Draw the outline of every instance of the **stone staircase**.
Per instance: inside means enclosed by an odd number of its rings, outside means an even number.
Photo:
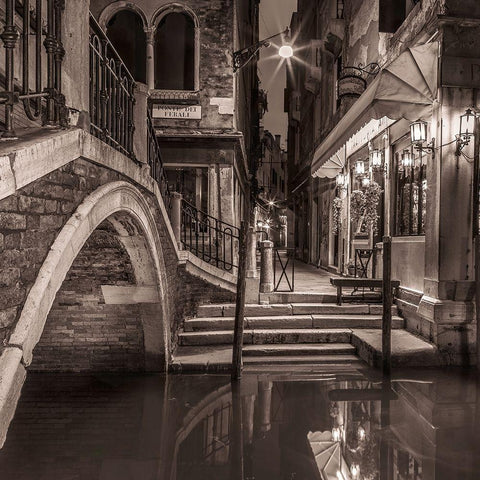
[[[253,304],[245,306],[244,344],[243,353],[245,365],[320,364],[362,364],[361,358],[371,365],[378,366],[380,355],[382,315],[382,304],[364,304],[366,303],[337,305],[333,303],[304,303],[305,298],[299,297],[300,302],[261,305]],[[172,365],[172,371],[203,370],[212,371],[229,369],[231,359],[235,308],[234,304],[200,305],[196,318],[185,320],[183,330],[179,335],[179,347]],[[423,356],[420,364],[438,364],[435,347],[404,330],[404,320],[398,316],[397,308],[393,305],[392,344],[403,344],[408,352],[413,353],[416,361]],[[409,358],[397,358],[397,364],[409,365]]]

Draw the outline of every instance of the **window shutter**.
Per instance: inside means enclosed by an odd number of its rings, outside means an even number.
[[[397,30],[404,20],[406,15],[406,4],[405,0],[379,0],[379,32],[389,33],[393,33]]]

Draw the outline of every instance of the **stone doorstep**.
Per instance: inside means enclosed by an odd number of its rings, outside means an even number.
[[[245,317],[245,322],[244,324],[246,329],[266,329],[270,328],[281,329],[292,329],[319,328],[323,329],[334,328],[382,328],[382,316],[375,315],[292,315],[291,316],[255,317]],[[234,328],[234,317],[213,317],[211,318],[197,318],[184,321],[184,332],[230,330]],[[392,327],[396,329],[404,327],[404,320],[399,317],[392,317]]]
[[[383,311],[382,304],[346,304],[339,306],[334,303],[286,303],[284,304],[269,304],[265,305],[249,304],[245,305],[245,315],[250,317],[267,316],[301,315],[326,314],[339,314],[348,315],[352,314],[356,315],[365,314],[381,315]],[[235,304],[205,304],[199,306],[197,313],[197,318],[204,317],[233,317],[235,314]],[[396,305],[392,305],[392,314],[397,315],[398,313]]]
[[[436,346],[413,334],[404,330],[392,330],[392,366],[398,367],[403,366],[409,367],[418,366],[429,367],[442,365],[442,359]],[[382,362],[382,332],[378,330],[366,330],[352,330],[351,341],[352,345],[356,347],[357,355],[370,365],[380,369]]]

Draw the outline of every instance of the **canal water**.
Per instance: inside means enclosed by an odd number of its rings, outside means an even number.
[[[245,373],[240,384],[231,385],[229,377],[218,375],[137,376],[29,374],[5,444],[0,453],[0,480],[207,480],[224,479],[265,480],[339,480],[368,479],[391,480],[480,480],[480,396],[475,373],[452,369],[396,372],[390,382],[382,382],[378,372],[369,370],[346,370],[332,367],[315,373],[299,370],[288,373],[278,371]]]

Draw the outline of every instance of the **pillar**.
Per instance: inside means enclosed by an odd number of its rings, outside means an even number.
[[[146,119],[147,113],[148,87],[144,83],[137,82],[135,91],[134,120],[135,129],[133,139],[134,153],[137,161],[146,164],[148,163],[148,132]]]
[[[424,294],[419,305],[418,312],[424,324],[422,330],[430,330],[430,339],[436,343],[447,362],[455,364],[469,364],[473,359],[473,352],[475,340],[473,299],[475,288],[471,222],[472,176],[472,165],[463,158],[455,155],[455,142],[436,149],[434,159],[430,154],[427,160],[427,211],[425,241],[425,269]],[[450,88],[443,88],[441,94],[441,102],[435,105],[431,126],[431,133],[437,147],[452,141],[459,129],[460,116],[472,102],[472,93],[470,89]],[[464,151],[468,156],[473,156],[473,147],[468,146]]]
[[[90,86],[89,19],[90,0],[78,0],[74,2],[65,2],[65,9],[63,13],[62,43],[65,49],[65,56],[62,63],[62,93],[65,97],[66,105],[76,113],[71,116],[71,124],[89,130],[89,90]]]
[[[152,28],[145,29],[146,37],[146,75],[147,85],[149,90],[153,90],[155,87],[155,62],[154,52],[155,30]]]
[[[171,195],[171,223],[174,235],[177,242],[178,249],[180,250],[182,249],[181,234],[181,209],[182,195],[174,191]]]
[[[271,293],[274,289],[274,283],[273,260],[273,242],[266,240],[261,242],[260,241],[261,256],[260,279],[260,293]]]

